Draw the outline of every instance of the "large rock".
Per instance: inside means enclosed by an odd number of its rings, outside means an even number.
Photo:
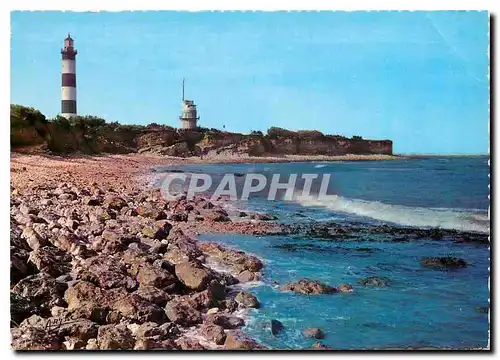
[[[201,313],[189,304],[186,303],[179,299],[175,299],[168,302],[165,308],[166,314],[169,320],[177,324],[185,326],[190,326],[201,323],[202,321]]]
[[[226,329],[235,329],[245,325],[244,320],[238,317],[221,313],[213,313],[215,314],[210,314],[206,316],[205,321],[206,324],[213,324],[218,325]]]
[[[212,341],[216,344],[220,345],[224,344],[226,337],[223,327],[213,324],[205,324],[201,327],[200,331],[201,335],[205,337],[207,340]]]
[[[100,326],[98,330],[97,340],[99,349],[104,350],[121,350],[134,349],[135,341],[130,330],[123,324],[117,325],[108,325]]]
[[[357,282],[364,286],[383,287],[389,286],[391,282],[389,278],[381,276],[372,276],[360,280]]]
[[[138,272],[137,277],[138,282],[142,286],[153,286],[161,289],[170,287],[175,284],[177,280],[174,276],[164,269],[147,264],[141,267]]]
[[[277,335],[281,333],[284,329],[284,325],[279,321],[274,319],[270,321],[271,329],[271,333],[276,336]]]
[[[302,332],[304,336],[308,338],[322,339],[326,336],[325,335],[321,329],[317,328],[307,328],[302,331]]]
[[[454,257],[427,257],[422,259],[421,259],[420,263],[422,267],[424,267],[441,270],[449,270],[467,267],[467,263],[462,259]]]
[[[124,318],[128,319],[132,321],[141,323],[146,322],[150,322],[163,323],[165,320],[165,313],[162,308],[144,299],[136,294],[131,294],[121,299],[112,306],[113,310],[120,314]]]
[[[213,261],[218,262],[227,266],[237,273],[240,273],[246,270],[253,272],[257,272],[262,269],[263,265],[261,261],[257,258],[240,251],[225,248],[222,246],[215,243],[207,242],[200,242],[197,247],[204,253],[210,257]]]
[[[260,350],[265,349],[253,339],[249,337],[241,331],[237,330],[234,330],[227,332],[226,337],[225,344],[224,342],[225,349],[230,350]]]
[[[305,279],[300,279],[300,280],[288,283],[279,288],[283,291],[292,291],[297,293],[310,295],[311,294],[327,294],[334,293],[338,291],[335,287],[332,287],[315,280]]]
[[[235,301],[242,306],[248,308],[259,308],[260,304],[256,296],[250,293],[246,292],[240,292],[235,296]]]
[[[145,286],[141,285],[135,293],[144,299],[161,307],[164,307],[173,297],[166,292],[153,286]]]
[[[65,274],[71,271],[71,263],[72,257],[66,252],[56,248],[52,247],[44,246],[45,247],[40,247],[30,253],[29,261],[34,264],[39,271],[40,272],[46,273],[53,277],[57,277],[61,275]]]
[[[35,250],[39,248],[39,247],[46,246],[50,245],[49,241],[43,236],[37,232],[34,228],[30,226],[26,226],[23,231],[21,235],[22,238],[24,239],[31,249]]]
[[[184,262],[175,266],[175,272],[178,279],[185,285],[189,288],[195,290],[201,290],[205,289],[208,284],[213,278],[213,277],[210,271],[197,262]]]
[[[137,281],[129,276],[125,265],[121,264],[117,258],[104,255],[99,255],[87,259],[83,262],[82,267],[83,271],[77,276],[83,280],[91,281],[99,285],[103,289],[107,289],[123,287],[130,291],[134,290],[137,286]]]
[[[67,287],[67,284],[60,282],[46,274],[40,272],[39,274],[28,276],[17,283],[12,289],[12,293],[20,296],[26,299],[31,303],[33,307],[38,308],[42,314],[50,314],[50,309],[54,306],[64,306],[65,303],[62,297]]]
[[[56,334],[34,327],[26,327],[24,328],[15,328],[11,329],[12,342],[11,345],[14,350],[60,350],[62,346],[61,338]]]

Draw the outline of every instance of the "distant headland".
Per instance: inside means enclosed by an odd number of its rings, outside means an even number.
[[[28,147],[38,147],[45,151],[56,154],[68,154],[72,153],[97,154],[105,153],[116,154],[139,153],[180,157],[222,157],[241,156],[246,157],[316,156],[365,155],[393,155],[393,145],[391,140],[367,140],[358,135],[350,138],[339,135],[326,135],[318,131],[292,131],[276,127],[270,127],[265,135],[259,131],[244,134],[199,127],[192,129],[179,129],[154,123],[147,125],[124,125],[117,122],[107,122],[101,118],[93,116],[73,116],[69,118],[58,116],[49,120],[38,109],[11,104],[11,150],[16,151]]]

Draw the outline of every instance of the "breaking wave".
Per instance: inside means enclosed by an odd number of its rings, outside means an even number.
[[[322,207],[333,211],[356,215],[406,226],[421,227],[433,227],[463,231],[469,231],[485,233],[489,233],[489,217],[487,212],[480,210],[437,208],[416,207],[388,204],[376,201],[370,201],[355,199],[345,198],[341,196],[334,195],[326,200],[297,200],[302,206],[313,207]]]

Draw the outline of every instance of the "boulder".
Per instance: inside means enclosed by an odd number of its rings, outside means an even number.
[[[142,338],[137,340],[134,347],[134,350],[177,350],[177,346],[172,339],[168,339],[160,340],[152,338]]]
[[[286,284],[279,288],[283,291],[292,291],[300,294],[304,294],[308,295],[313,294],[328,294],[337,292],[336,288],[327,285],[315,280],[305,279],[305,278],[297,281],[291,282]]]
[[[420,263],[422,267],[430,268],[434,269],[443,270],[449,270],[467,267],[467,263],[462,259],[454,257],[428,257],[421,259]]]
[[[246,292],[240,292],[235,296],[235,301],[242,306],[246,308],[259,308],[260,304],[256,296],[250,293]]]
[[[322,339],[326,336],[325,335],[321,329],[317,328],[307,328],[302,331],[302,332],[304,336],[308,338]]]
[[[135,293],[144,299],[161,307],[164,307],[173,297],[166,292],[153,286],[144,285],[146,286],[141,285]]]
[[[205,350],[205,348],[196,340],[192,338],[186,337],[180,337],[176,342],[178,345],[182,350],[193,351]]]
[[[50,309],[54,306],[64,306],[65,303],[62,297],[67,287],[67,284],[58,282],[47,274],[39,273],[39,274],[28,276],[17,283],[11,290],[14,294],[18,295],[28,300],[32,306],[39,309],[42,314],[50,314]]]
[[[146,322],[150,322],[163,323],[165,320],[165,313],[162,308],[148,301],[136,294],[130,294],[113,304],[112,309],[122,316],[124,318],[132,321],[141,323]]]
[[[185,285],[189,288],[195,290],[201,290],[205,289],[208,284],[213,278],[213,277],[210,271],[197,262],[184,262],[175,266],[175,272],[178,279]]]
[[[205,321],[206,324],[213,324],[218,325],[226,329],[235,329],[244,326],[245,324],[244,320],[238,317],[221,313],[217,312],[219,313],[210,314],[206,316]]]
[[[372,276],[359,280],[358,283],[364,286],[383,287],[389,286],[391,282],[389,278],[381,276]]]
[[[205,324],[201,327],[200,331],[201,335],[211,342],[212,340],[215,344],[220,345],[224,344],[225,338],[226,340],[226,335],[223,328],[221,326],[213,324]]]
[[[281,333],[284,329],[284,325],[279,321],[274,319],[270,321],[271,333],[276,336],[277,335]]]
[[[61,275],[65,274],[71,271],[71,265],[72,257],[66,252],[56,248],[47,246],[39,247],[30,253],[29,260],[32,264],[34,264],[39,271],[40,272],[46,273],[53,277],[57,277]]]
[[[336,288],[338,292],[345,293],[349,293],[354,291],[353,286],[349,284],[345,283],[347,284],[342,284],[338,286]]]
[[[11,333],[12,341],[11,345],[14,350],[58,350],[62,348],[62,343],[60,337],[56,334],[45,331],[46,330],[33,327],[26,327],[24,328],[15,328],[11,329]]]
[[[320,342],[317,342],[312,345],[311,349],[316,350],[332,350],[331,348],[325,345]]]
[[[177,280],[175,277],[166,270],[149,264],[146,264],[140,268],[137,275],[137,280],[141,286],[153,286],[161,289],[164,288],[168,288],[175,284]]]
[[[252,339],[245,334],[239,330],[232,330],[226,333],[226,339],[224,344],[225,350],[260,350],[264,348],[257,343],[254,339]]]
[[[98,331],[97,340],[100,350],[121,350],[134,349],[135,341],[129,329],[125,325],[121,324],[117,325],[112,324],[110,325],[104,325],[99,327]]]
[[[189,304],[187,304],[181,300],[177,299],[168,302],[165,308],[165,312],[169,320],[177,324],[185,326],[190,326],[201,323],[202,321],[201,313]]]
[[[261,280],[261,276],[260,273],[252,272],[248,270],[245,270],[243,271],[237,275],[237,279],[241,282],[259,281]]]

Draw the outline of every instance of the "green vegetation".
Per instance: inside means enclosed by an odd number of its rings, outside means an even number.
[[[153,123],[146,125],[125,125],[118,122],[107,122],[103,118],[89,115],[72,117],[68,120],[60,115],[48,120],[39,110],[19,105],[11,104],[11,147],[16,148],[37,145],[42,145],[47,149],[55,153],[62,153],[81,152],[91,154],[104,152],[115,153],[124,153],[135,152],[142,148],[155,147],[161,146],[166,147],[184,143],[191,153],[196,153],[200,146],[225,146],[245,140],[258,141],[257,153],[276,151],[273,141],[293,141],[292,150],[298,151],[301,141],[313,147],[315,142],[330,141],[343,141],[342,146],[347,147],[350,140],[363,140],[361,136],[356,135],[349,139],[343,136],[325,134],[315,130],[305,130],[293,131],[277,127],[270,127],[265,135],[260,131],[253,131],[248,135],[229,132],[213,128],[198,127],[194,130],[178,129],[170,126]]]

